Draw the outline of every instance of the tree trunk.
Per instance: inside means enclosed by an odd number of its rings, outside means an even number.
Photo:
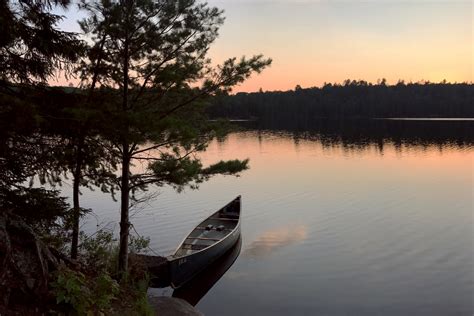
[[[123,128],[122,141],[122,166],[121,189],[121,211],[120,234],[120,240],[118,264],[118,271],[121,279],[123,280],[126,276],[128,268],[128,242],[130,222],[129,221],[129,188],[130,166],[130,146],[128,141],[129,127],[126,121]],[[125,117],[128,110],[128,106],[129,58],[129,42],[128,29],[129,23],[128,16],[126,18],[123,63],[123,84],[122,107],[122,112]],[[127,10],[131,4],[127,1]]]
[[[75,172],[73,182],[73,214],[72,231],[71,254],[71,259],[76,259],[78,254],[79,227],[80,208],[79,201],[79,185],[80,181]]]
[[[127,271],[128,267],[128,240],[130,224],[129,219],[129,167],[130,159],[128,155],[129,147],[128,143],[125,141],[123,144],[122,170],[121,185],[121,211],[120,234],[120,240],[119,257],[118,270],[122,279],[124,277]]]
[[[79,234],[80,208],[79,195],[80,181],[82,176],[81,172],[82,166],[82,161],[83,157],[82,152],[84,145],[83,129],[80,127],[79,134],[80,140],[78,143],[76,158],[76,164],[75,169],[73,172],[73,216],[72,231],[71,254],[71,259],[77,259],[78,253]],[[96,64],[93,77],[86,104],[88,105],[92,98],[92,95],[96,85],[98,78],[99,73],[98,69],[100,65],[102,59],[102,55],[103,49],[105,42],[105,35],[104,35],[101,42],[100,47],[100,52]]]
[[[82,160],[82,154],[84,142],[84,139],[81,137],[77,144],[76,161],[75,169],[73,175],[73,214],[72,231],[71,254],[71,259],[76,259],[78,254],[79,230],[79,222],[81,209],[80,207],[79,196],[80,192],[79,191],[81,178]]]

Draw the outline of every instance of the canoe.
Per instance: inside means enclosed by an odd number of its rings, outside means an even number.
[[[225,253],[237,242],[240,236],[241,223],[240,219],[241,209],[241,197],[239,196],[203,221],[195,228],[191,232],[178,247],[174,254],[168,257],[171,285],[175,289],[183,285]]]

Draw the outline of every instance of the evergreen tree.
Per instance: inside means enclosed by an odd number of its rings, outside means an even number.
[[[0,1],[0,61],[0,206],[3,210],[20,211],[18,199],[28,200],[31,192],[35,194],[34,199],[38,200],[41,191],[34,192],[23,185],[26,180],[38,173],[44,173],[48,170],[52,171],[48,155],[49,149],[53,142],[39,134],[40,123],[48,118],[39,115],[39,104],[49,93],[44,86],[47,80],[59,70],[67,71],[82,51],[82,46],[73,33],[65,32],[57,29],[57,23],[62,17],[50,12],[54,5],[60,5],[66,7],[70,2],[66,0],[39,1],[35,0],[7,1]],[[51,194],[47,193],[43,197],[50,200]],[[56,181],[57,177],[53,175],[49,180]]]
[[[59,178],[72,176],[72,199],[73,205],[71,218],[69,223],[72,230],[71,251],[71,257],[76,260],[78,252],[79,230],[79,222],[81,215],[88,211],[80,206],[80,188],[96,186],[107,192],[109,187],[108,182],[116,168],[115,159],[104,146],[100,136],[102,120],[101,101],[94,99],[93,88],[86,90],[73,89],[65,92],[63,88],[52,88],[48,90],[48,95],[40,107],[40,115],[49,119],[43,120],[40,126],[42,136],[54,140],[50,145],[48,158]]]
[[[81,44],[74,33],[61,31],[57,27],[57,23],[61,20],[61,16],[51,13],[52,6],[59,5],[66,8],[71,0],[29,0],[11,1],[1,0],[0,5],[0,51],[0,84],[2,88],[12,83],[43,83],[59,69],[67,70],[71,64],[71,61],[75,61],[81,51]]]
[[[247,168],[247,161],[222,161],[205,168],[195,153],[204,150],[209,142],[219,131],[218,125],[208,120],[205,114],[206,101],[209,96],[225,91],[249,77],[252,72],[259,72],[272,62],[260,56],[239,59],[231,58],[213,69],[206,53],[218,34],[218,29],[223,23],[222,11],[194,0],[169,1],[165,0],[125,0],[117,1],[103,0],[99,1],[82,1],[82,8],[90,14],[81,24],[84,33],[92,41],[89,59],[82,64],[82,78],[84,84],[90,85],[96,72],[96,80],[102,93],[107,95],[109,120],[105,127],[109,130],[107,138],[114,147],[112,152],[121,160],[121,174],[116,183],[121,195],[119,270],[122,274],[127,270],[130,198],[135,192],[146,189],[149,184],[163,185],[170,184],[179,190],[187,185],[195,186],[215,174],[235,174]],[[131,167],[135,161],[149,162],[145,170],[132,172]],[[92,61],[98,53],[101,57],[100,71],[94,72]]]

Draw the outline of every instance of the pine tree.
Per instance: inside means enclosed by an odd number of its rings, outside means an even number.
[[[39,172],[45,172],[51,167],[47,152],[51,143],[45,140],[39,133],[40,123],[47,119],[39,115],[39,102],[50,94],[45,87],[47,80],[60,70],[68,72],[81,53],[83,47],[76,34],[59,30],[57,24],[62,17],[50,11],[56,4],[66,8],[71,1],[65,0],[23,0],[21,1],[0,1],[0,163],[0,207],[5,206],[4,209],[17,208],[19,198],[27,200],[29,189],[24,186],[24,182]],[[53,175],[50,179],[56,182],[57,176]],[[49,199],[49,195],[45,193],[45,200]],[[35,200],[40,195],[36,192]],[[8,202],[13,199],[15,203]]]
[[[179,190],[187,185],[194,187],[216,174],[236,174],[247,168],[247,161],[224,161],[205,167],[195,154],[205,149],[207,145],[220,131],[219,125],[206,119],[205,110],[208,97],[220,92],[227,91],[250,76],[252,72],[259,72],[272,62],[260,55],[251,58],[229,59],[219,66],[213,67],[205,54],[218,35],[218,30],[224,20],[222,11],[194,0],[171,1],[167,0],[125,0],[117,1],[104,0],[100,1],[82,1],[82,8],[88,11],[89,17],[80,23],[86,36],[92,41],[89,58],[82,64],[82,79],[84,84],[90,84],[93,77],[92,61],[99,53],[102,61],[96,79],[102,93],[107,94],[109,119],[106,125],[109,131],[106,137],[114,147],[113,153],[121,160],[121,174],[116,183],[121,195],[119,270],[122,274],[127,271],[130,200],[136,192],[144,190],[151,184],[161,185],[170,184]],[[135,161],[149,162],[144,171],[132,172],[131,167]]]

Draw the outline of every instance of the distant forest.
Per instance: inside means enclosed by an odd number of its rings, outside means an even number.
[[[405,83],[401,80],[395,85],[387,85],[385,79],[374,85],[365,81],[346,80],[343,84],[326,84],[322,87],[302,88],[298,85],[294,90],[286,91],[273,91],[250,93],[239,93],[220,97],[216,99],[214,105],[210,107],[209,112],[213,118],[283,120],[318,119],[325,118],[340,119],[353,118],[424,117],[451,117],[474,118],[474,85],[470,83],[448,83],[444,81],[440,83]]]

